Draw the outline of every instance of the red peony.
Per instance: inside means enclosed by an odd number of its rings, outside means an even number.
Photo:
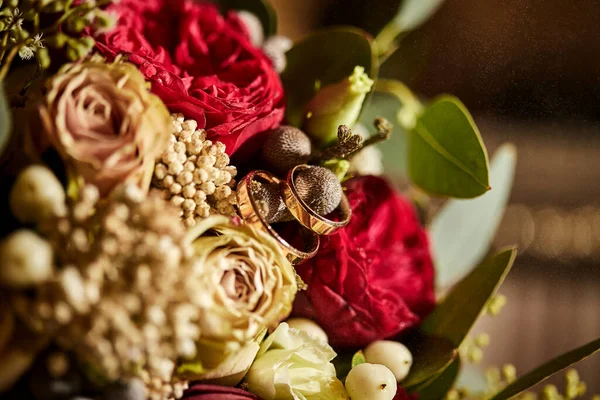
[[[284,114],[284,100],[283,89],[278,75],[266,55],[252,45],[248,34],[240,19],[232,12],[225,17],[221,15],[215,5],[191,0],[121,0],[108,8],[119,16],[117,26],[111,32],[97,36],[97,49],[110,60],[119,54],[127,55],[129,61],[137,65],[148,80],[152,82],[152,89],[163,101],[171,112],[179,112],[197,121],[200,128],[206,128],[211,140],[219,140],[226,145],[227,153],[231,155],[247,141],[257,134],[279,126]]]
[[[228,387],[205,384],[193,384],[184,394],[182,400],[261,400],[259,397],[251,393],[240,389]]]
[[[363,347],[376,340],[388,338],[417,325],[432,309],[435,303],[434,292],[434,271],[426,233],[420,225],[412,205],[404,198],[397,194],[385,180],[377,177],[362,177],[349,181],[346,186],[348,198],[353,212],[349,225],[334,235],[323,237],[320,250],[314,258],[296,268],[308,286],[308,290],[297,295],[293,315],[307,317],[317,321],[326,332],[333,347]]]

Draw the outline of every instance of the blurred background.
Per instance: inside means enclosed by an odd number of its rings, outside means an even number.
[[[509,300],[499,317],[483,317],[474,330],[491,334],[491,345],[485,352],[482,367],[513,363],[521,374],[552,357],[600,336],[600,0],[446,0],[437,13],[424,25],[404,38],[400,48],[382,69],[381,76],[403,80],[413,91],[426,98],[446,92],[459,96],[474,116],[491,155],[501,143],[509,141],[517,146],[519,158],[512,197],[494,245],[519,244],[520,255],[501,291]],[[272,0],[280,17],[279,32],[297,40],[314,28],[329,24],[349,23],[364,27],[382,18],[387,19],[394,11],[387,0]],[[578,369],[591,394],[600,393],[600,355],[580,363]],[[562,385],[562,377],[553,380]]]

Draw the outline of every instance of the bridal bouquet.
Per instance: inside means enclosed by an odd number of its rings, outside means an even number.
[[[447,95],[424,102],[399,81],[378,78],[378,69],[399,45],[404,34],[426,20],[441,1],[398,0],[397,13],[371,34],[354,27],[334,27],[316,32],[297,43],[276,34],[276,15],[266,2],[255,0],[0,0],[0,129],[2,204],[0,256],[0,392],[3,398],[50,400],[274,399],[317,400],[441,399],[533,397],[530,387],[599,349],[599,339],[554,359],[521,377],[510,364],[490,372],[487,390],[471,391],[457,379],[464,364],[477,362],[489,338],[468,334],[479,315],[497,313],[505,299],[495,294],[517,255],[513,247],[490,253],[489,246],[507,200],[515,163],[515,151],[509,144],[498,149],[491,163],[473,119],[459,100]],[[571,370],[564,395],[550,385],[543,391],[546,398],[577,398],[586,388]],[[407,176],[410,187],[402,193],[383,176],[384,165],[393,176]],[[450,198],[433,214],[430,196]],[[397,160],[390,165],[381,156],[382,147]]]

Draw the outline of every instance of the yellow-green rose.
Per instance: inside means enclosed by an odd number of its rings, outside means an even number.
[[[194,279],[202,280],[203,291],[196,293],[193,303],[200,306],[200,315],[198,325],[201,335],[196,368],[198,372],[196,378],[200,378],[208,371],[225,366],[224,373],[207,375],[208,379],[217,379],[228,373],[246,369],[236,367],[236,371],[226,371],[227,365],[226,358],[242,349],[266,328],[273,328],[290,313],[297,288],[295,271],[276,242],[267,234],[246,225],[235,225],[226,217],[212,216],[196,225],[190,235],[197,238],[193,239],[194,259]]]

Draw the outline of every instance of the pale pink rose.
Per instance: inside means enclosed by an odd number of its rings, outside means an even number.
[[[133,64],[125,63],[107,64],[102,60],[66,65],[48,84],[47,92],[36,112],[36,117],[30,127],[28,144],[33,153],[40,158],[50,149],[56,150],[64,163],[70,180],[75,179],[96,185],[103,196],[123,182],[134,182],[146,191],[149,186],[154,160],[165,150],[170,132],[170,114],[160,99],[149,92],[144,77]]]

